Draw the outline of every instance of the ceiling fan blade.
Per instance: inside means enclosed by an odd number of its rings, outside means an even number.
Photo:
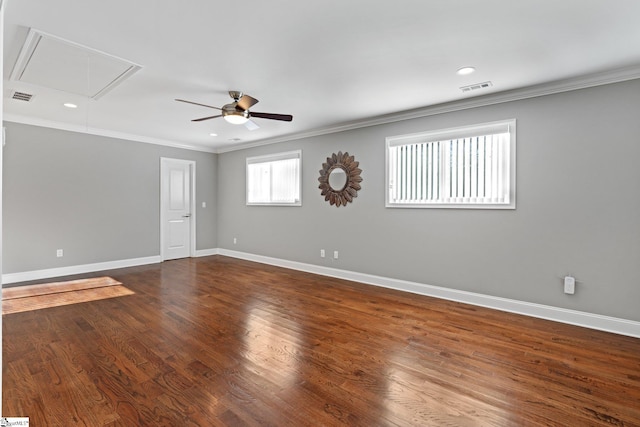
[[[248,120],[244,125],[247,129],[251,131],[256,130],[260,128],[260,126],[254,122],[250,120]]]
[[[219,117],[222,117],[222,115],[217,115],[213,116],[210,116],[202,118],[190,120],[193,122],[198,122],[207,120]]]
[[[200,106],[216,109],[221,110],[221,108],[204,104],[194,102],[181,99],[175,99],[175,101],[187,103]]]
[[[254,117],[261,118],[276,120],[285,121],[292,121],[293,117],[292,115],[279,114],[269,113],[254,112],[250,112],[250,117]]]
[[[241,108],[243,110],[247,110],[259,102],[258,100],[248,95],[243,95],[238,101],[237,106]]]

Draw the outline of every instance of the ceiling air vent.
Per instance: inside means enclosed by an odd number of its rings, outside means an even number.
[[[488,81],[487,82],[479,83],[461,87],[460,88],[464,93],[488,88],[492,86],[492,82]]]
[[[32,100],[33,95],[24,92],[14,91],[11,98],[17,100],[25,101],[28,102]]]

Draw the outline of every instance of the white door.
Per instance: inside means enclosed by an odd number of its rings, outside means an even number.
[[[195,162],[173,159],[161,158],[161,255],[163,260],[168,260],[193,256],[191,246],[195,246],[193,241],[195,238],[194,232],[195,217],[194,219],[193,182]]]

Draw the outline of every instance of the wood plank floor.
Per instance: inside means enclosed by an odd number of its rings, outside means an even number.
[[[32,426],[465,426],[640,426],[640,340],[466,305],[218,256],[182,260],[105,272],[133,291],[133,295],[3,316],[3,416],[28,416]]]

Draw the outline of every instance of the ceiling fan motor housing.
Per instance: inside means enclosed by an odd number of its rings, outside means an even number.
[[[247,110],[243,110],[237,106],[237,102],[232,102],[234,103],[227,104],[222,107],[222,115],[223,117],[228,115],[241,116],[248,118],[249,116],[249,111]]]

